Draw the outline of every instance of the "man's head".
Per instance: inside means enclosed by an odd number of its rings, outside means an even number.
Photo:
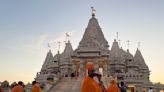
[[[22,85],[23,86],[24,85],[22,81],[20,81],[19,80],[18,85]]]
[[[32,85],[34,85],[38,82],[34,81],[33,80]]]
[[[95,76],[95,70],[94,69],[92,70],[88,70],[88,76],[92,78]]]
[[[110,84],[116,84],[116,82],[113,78],[110,82],[112,83]]]
[[[88,62],[86,66],[86,68],[88,71],[88,76],[92,78],[93,78],[95,74],[94,65],[92,62]]]
[[[121,86],[124,86],[124,82],[121,81]]]

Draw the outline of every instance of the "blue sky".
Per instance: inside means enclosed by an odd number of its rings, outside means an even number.
[[[138,42],[142,42],[140,48],[146,62],[151,70],[151,74],[150,79],[154,82],[160,82],[164,83],[164,74],[163,70],[164,60],[164,42],[163,44],[164,36],[164,0],[1,0],[0,3],[0,67],[0,82],[6,79],[10,81],[10,82],[22,80],[26,82],[31,82],[35,76],[36,72],[40,71],[42,65],[48,50],[47,43],[51,43],[50,44],[53,54],[56,54],[58,47],[57,42],[60,41],[62,42],[60,51],[62,51],[64,47],[65,34],[67,31],[70,35],[70,39],[74,49],[78,46],[78,44],[82,37],[88,22],[91,17],[91,11],[90,7],[94,6],[96,10],[96,17],[98,20],[106,39],[108,40],[110,46],[111,46],[114,38],[116,38],[116,33],[119,32],[119,39],[121,39],[121,45],[126,51],[127,47],[127,40],[130,40],[130,44],[129,48],[131,53],[134,54],[136,50]]]

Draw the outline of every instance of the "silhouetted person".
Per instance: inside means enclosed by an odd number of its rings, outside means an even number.
[[[127,92],[126,87],[124,84],[124,82],[121,82],[121,84],[120,91],[123,92]]]
[[[71,72],[71,80],[74,76],[75,77],[73,72],[72,74]]]

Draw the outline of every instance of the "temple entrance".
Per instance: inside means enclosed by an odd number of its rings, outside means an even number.
[[[89,63],[94,65],[95,72],[98,73],[99,73],[103,76],[107,75],[107,59],[105,58],[85,58],[87,59],[81,58],[83,59],[77,58],[76,58],[72,59],[73,68],[72,66],[73,70],[72,68],[73,71],[71,71],[76,73],[76,75],[81,76],[83,77],[88,75],[87,71],[88,73],[88,70],[86,68],[87,64],[89,64]]]
[[[72,60],[73,66],[72,67],[72,71],[71,76],[72,74],[73,72],[73,74],[75,77],[79,77],[80,69],[80,61],[78,60],[74,60],[73,62]]]
[[[135,92],[136,88],[135,89],[135,85],[128,85],[128,90],[127,88],[128,92]]]

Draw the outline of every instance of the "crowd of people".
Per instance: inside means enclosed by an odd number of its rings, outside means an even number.
[[[11,90],[8,91],[10,92],[25,92],[24,86],[25,87],[24,83],[21,81],[17,82],[19,83],[15,83],[11,85]],[[42,92],[41,89],[40,85],[35,81],[32,82],[32,87],[31,92]],[[4,89],[1,85],[0,88],[0,92],[4,92]]]
[[[106,87],[104,86],[102,81],[101,80],[101,75],[97,73],[95,73],[94,66],[93,64],[88,64],[86,67],[86,68],[88,71],[88,76],[85,77],[82,84],[81,92],[127,92],[126,90],[127,88],[124,84],[124,82],[121,82],[120,86],[117,84],[115,79],[113,79],[115,78],[111,79],[110,84],[108,88],[104,88]],[[96,77],[97,77],[98,81],[98,82],[93,78]]]

